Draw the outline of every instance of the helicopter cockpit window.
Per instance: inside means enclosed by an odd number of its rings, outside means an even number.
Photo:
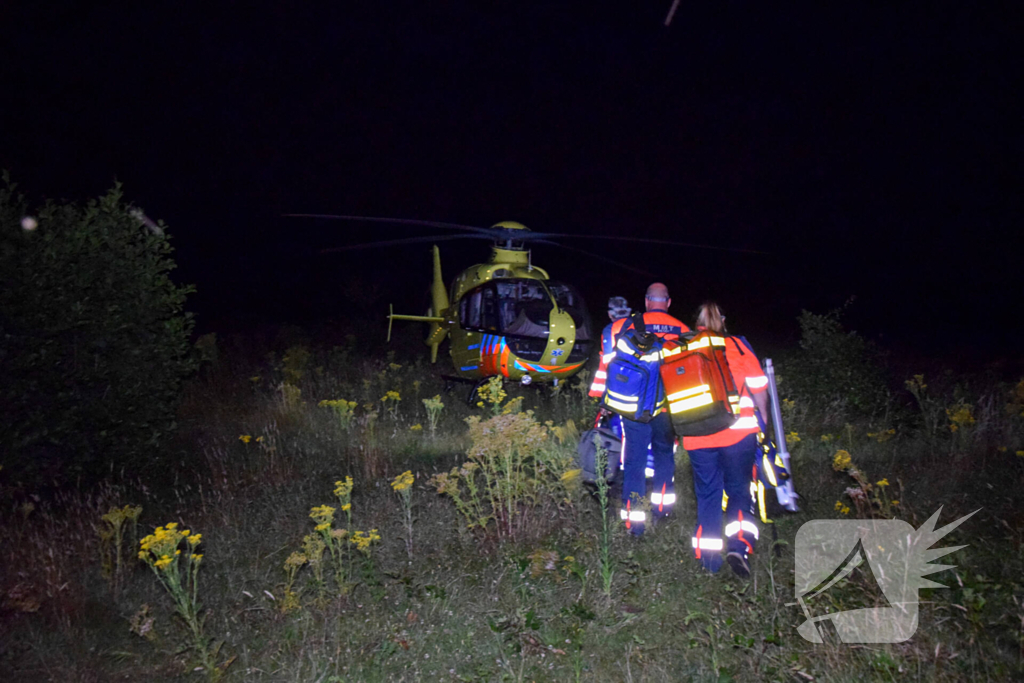
[[[541,282],[534,279],[504,279],[485,283],[466,294],[461,301],[460,319],[465,328],[480,331],[495,332],[512,337],[546,339],[548,335],[549,315],[553,307],[550,295]],[[582,300],[574,289],[567,285],[558,283],[546,283],[561,308],[570,313],[576,325],[576,340],[581,341],[590,340],[590,323]]]

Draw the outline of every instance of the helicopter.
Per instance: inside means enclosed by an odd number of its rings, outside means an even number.
[[[389,305],[387,338],[390,343],[394,320],[428,323],[430,327],[424,343],[430,348],[431,362],[436,363],[440,344],[450,336],[449,350],[456,379],[474,382],[475,387],[496,375],[523,384],[558,384],[579,372],[600,345],[600,329],[594,329],[581,294],[570,284],[550,279],[549,272],[533,263],[528,242],[555,245],[650,277],[648,272],[578,248],[557,244],[551,238],[579,238],[583,235],[534,232],[521,223],[506,220],[487,228],[424,220],[323,214],[286,214],[295,217],[401,224],[459,230],[460,234],[390,240],[324,249],[321,254],[456,239],[486,239],[492,242],[489,261],[465,268],[446,289],[443,279],[439,247],[432,245],[433,276],[430,289],[431,303],[426,315],[396,314]],[[590,235],[587,239],[622,239],[677,246],[706,247],[699,245],[664,240]]]

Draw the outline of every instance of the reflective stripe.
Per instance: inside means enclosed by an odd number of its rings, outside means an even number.
[[[752,398],[744,395],[739,398],[739,408],[754,408],[755,406]]]
[[[700,393],[709,391],[710,387],[706,384],[702,384],[702,385],[674,393],[667,396],[669,402],[695,395]]]
[[[595,379],[606,379],[607,377],[607,372],[603,370],[598,370],[595,374]]]
[[[635,511],[628,511],[623,507],[620,511],[620,518],[623,520],[627,520],[631,522],[645,522],[646,517],[645,512],[641,510]]]
[[[703,538],[692,537],[692,548],[697,549],[716,551],[721,551],[724,546],[723,539]]]
[[[762,458],[764,471],[769,482],[773,487],[778,485],[774,469],[766,453]]]
[[[749,377],[746,379],[746,383],[749,387],[753,389],[757,389],[765,387],[768,383],[768,378],[765,376],[760,376],[758,377]]]
[[[653,468],[645,467],[645,478],[653,478],[654,474],[654,472]]]
[[[595,383],[591,385],[590,392],[593,393],[599,392],[603,394],[606,390],[606,386],[603,382],[599,384],[595,382]]]
[[[744,416],[735,421],[730,427],[730,429],[758,429],[759,425],[756,416]]]
[[[612,361],[615,357],[615,350],[610,352],[602,355],[601,359],[602,363],[606,365]]]
[[[769,523],[765,502],[765,486],[759,479],[758,484],[758,492],[757,497],[760,516],[763,523]]]
[[[620,339],[616,345],[617,350],[627,354],[631,357],[635,358],[643,362],[655,362],[661,360],[661,352],[659,351],[638,356],[635,352],[624,339]]]
[[[672,493],[667,493],[663,494],[659,492],[652,492],[651,497],[651,501],[652,505],[673,505],[676,501],[676,494]]]
[[[723,512],[727,511],[728,501],[728,494],[723,491],[722,508]]]
[[[637,402],[627,403],[615,400],[611,398],[605,397],[604,402],[607,407],[628,412],[635,412],[638,406]]]
[[[725,339],[721,337],[709,336],[690,343],[687,345],[687,349],[691,350],[708,347],[709,346],[716,346],[725,347]]]
[[[662,350],[662,357],[667,358],[682,353],[683,347],[678,346]]]
[[[623,394],[613,391],[608,391],[609,395],[615,398],[627,401],[636,401],[637,397],[634,395],[627,395]]]
[[[701,395],[669,403],[670,412],[674,414],[693,409],[713,403],[713,399],[709,392]]]
[[[759,532],[758,528],[754,523],[744,520],[742,521],[734,521],[726,525],[725,530],[726,537],[731,537],[736,535],[741,531],[751,533],[756,540],[759,536]]]

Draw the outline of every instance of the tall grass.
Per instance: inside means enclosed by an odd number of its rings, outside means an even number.
[[[748,581],[702,574],[689,549],[695,510],[685,452],[678,456],[678,514],[637,541],[616,528],[606,538],[601,507],[583,488],[565,486],[566,460],[574,446],[569,420],[582,425],[594,414],[588,398],[571,384],[556,392],[512,386],[505,390],[533,415],[527,456],[560,460],[560,468],[509,470],[531,495],[500,498],[501,514],[475,532],[448,498],[425,484],[432,476],[463,466],[480,449],[481,425],[495,418],[490,407],[469,406],[425,364],[310,350],[246,365],[221,352],[217,366],[190,387],[175,457],[147,481],[111,481],[96,490],[68,490],[46,500],[0,475],[2,506],[0,668],[19,681],[187,680],[199,675],[184,648],[190,637],[150,570],[130,559],[113,594],[104,576],[98,532],[110,508],[141,504],[144,527],[172,521],[204,532],[203,582],[197,592],[207,618],[204,631],[224,639],[220,658],[235,658],[222,680],[313,681],[436,680],[1015,680],[1024,675],[1024,516],[1020,505],[1024,466],[1024,389],[1015,383],[923,379],[941,411],[926,415],[908,389],[895,387],[878,411],[821,410],[812,396],[792,394],[787,416],[799,441],[792,444],[794,472],[805,510],[776,518],[777,544],[764,532]],[[983,507],[947,544],[969,544],[947,560],[957,568],[934,576],[950,588],[924,591],[918,635],[898,645],[811,645],[795,633],[803,617],[794,602],[792,540],[801,522],[858,515],[850,490],[868,484],[863,516],[895,515],[917,526],[942,504],[944,521]],[[309,565],[287,566],[305,536],[343,529],[377,531],[380,538],[365,556],[352,543],[336,548],[343,570],[341,589],[320,590]],[[853,579],[836,592],[837,608],[876,604],[871,588]],[[352,522],[346,522],[334,490],[352,476]],[[833,466],[839,449],[847,452],[864,482]],[[321,401],[356,402],[348,422]],[[322,517],[310,519],[311,508],[329,503],[335,510],[327,530]],[[434,429],[423,399],[443,398]],[[395,493],[395,479],[408,484],[408,500]],[[515,533],[498,538],[498,524],[510,524]],[[281,385],[295,387],[283,401]],[[392,391],[402,400],[381,401]]]

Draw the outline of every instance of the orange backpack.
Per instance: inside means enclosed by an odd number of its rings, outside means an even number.
[[[687,340],[667,341],[663,346],[661,373],[672,422],[677,436],[706,436],[728,428],[735,422],[739,413],[739,395],[726,358],[725,338],[711,331],[701,331]]]

